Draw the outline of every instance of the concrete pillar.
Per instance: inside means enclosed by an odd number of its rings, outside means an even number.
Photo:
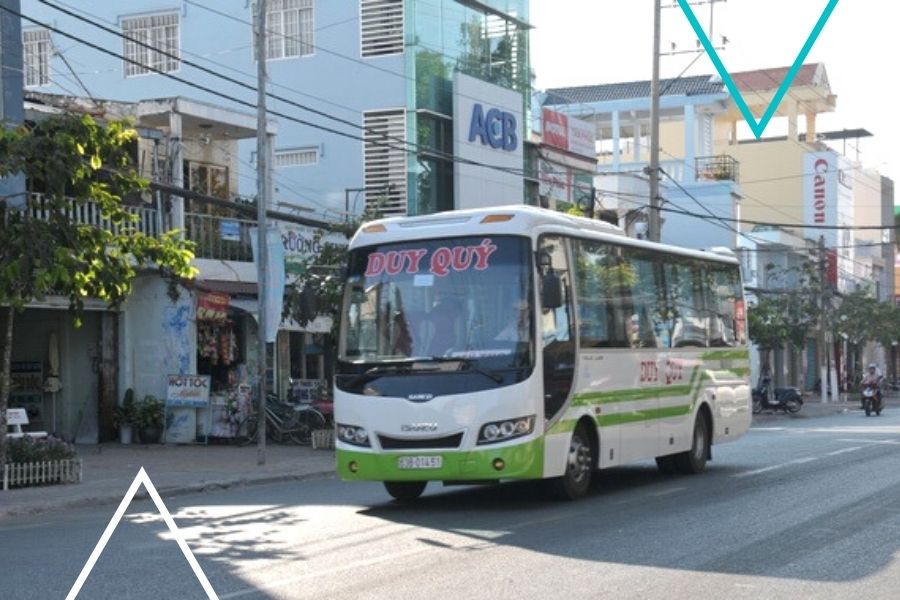
[[[798,104],[796,100],[792,98],[789,98],[785,101],[787,102],[788,116],[788,139],[796,141],[798,138]]]
[[[806,113],[806,142],[811,144],[816,141],[816,120],[817,116],[816,113]]]
[[[170,154],[172,162],[172,168],[171,185],[178,188],[184,188],[183,156],[182,121],[180,113],[173,112],[169,114],[170,144]],[[173,229],[181,230],[183,235],[185,224],[185,212],[184,199],[180,197],[172,197],[171,222]]]
[[[619,111],[614,111],[612,114],[612,122],[613,160],[612,162],[614,171],[618,171],[620,167],[620,141],[621,137],[620,120],[620,115]]]
[[[635,115],[633,122],[633,162],[640,162],[641,158],[641,124]]]
[[[696,178],[695,169],[696,145],[695,141],[696,131],[697,130],[695,118],[696,114],[694,105],[686,105],[684,108],[684,175],[686,181],[695,180]]]

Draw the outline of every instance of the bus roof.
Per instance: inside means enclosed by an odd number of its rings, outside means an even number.
[[[551,229],[558,233],[604,240],[616,243],[721,262],[738,263],[734,253],[725,248],[716,248],[709,251],[701,251],[631,238],[619,227],[606,222],[525,205],[504,206],[450,211],[421,216],[385,218],[365,223],[354,236],[350,243],[350,248],[426,239],[479,235],[483,232],[495,235],[517,235],[532,236],[535,231]]]

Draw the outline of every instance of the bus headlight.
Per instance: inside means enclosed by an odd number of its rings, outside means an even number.
[[[338,439],[346,443],[358,446],[366,447],[370,447],[370,444],[368,434],[364,428],[352,425],[337,424],[337,431]]]
[[[501,442],[527,435],[533,432],[535,421],[535,415],[501,421],[486,423],[481,429],[479,433],[477,444],[481,445]]]

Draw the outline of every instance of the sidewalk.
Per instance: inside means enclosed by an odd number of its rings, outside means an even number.
[[[83,462],[83,481],[79,484],[57,485],[0,491],[0,520],[15,515],[54,511],[65,508],[119,503],[142,465],[163,498],[189,493],[236,486],[323,477],[335,472],[334,451],[295,446],[267,445],[266,465],[257,466],[257,450],[255,446],[244,447],[216,445],[207,446],[131,445],[125,446],[112,443],[77,447]],[[144,499],[147,495],[142,487],[136,496]]]
[[[818,395],[803,396],[804,404],[798,413],[791,415],[787,415],[782,411],[764,411],[759,414],[753,415],[754,422],[760,421],[764,422],[779,418],[815,418],[856,411],[862,415],[862,411],[858,394],[849,394],[841,393],[841,401],[831,402],[823,402]],[[892,394],[885,396],[884,401],[885,409],[900,408],[900,396]]]

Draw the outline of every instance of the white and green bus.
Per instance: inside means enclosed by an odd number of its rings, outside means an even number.
[[[551,479],[564,497],[574,498],[585,495],[595,470],[653,457],[663,472],[697,473],[704,469],[713,444],[738,439],[751,425],[751,399],[745,312],[738,261],[728,250],[701,252],[632,239],[608,223],[522,206],[379,220],[365,225],[351,241],[335,385],[336,452],[338,471],[343,480],[381,480],[392,497],[408,501],[420,496],[428,482],[487,483],[518,479]]]

